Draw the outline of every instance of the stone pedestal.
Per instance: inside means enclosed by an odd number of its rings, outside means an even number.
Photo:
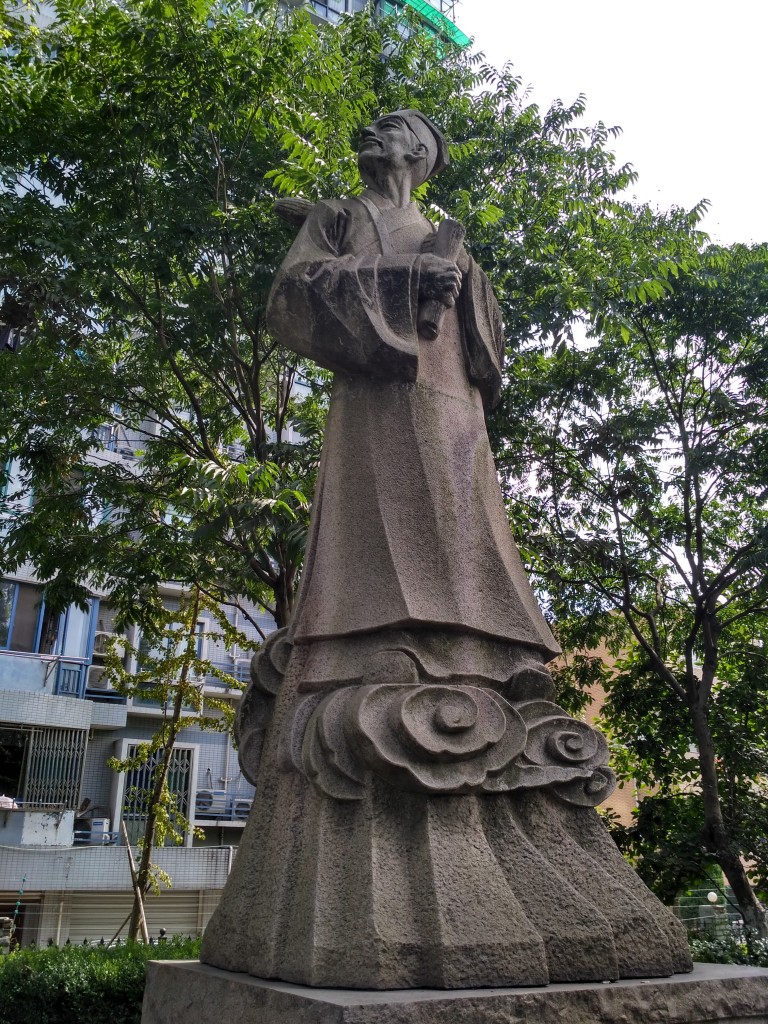
[[[427,989],[376,991],[310,988],[223,971],[198,962],[150,962],[141,1024],[221,1024],[232,1020],[242,1024],[612,1024],[715,1024],[768,1024],[768,970],[724,965],[696,965],[693,973],[664,979],[628,980],[602,984],[588,983],[554,984],[540,988],[443,990]]]

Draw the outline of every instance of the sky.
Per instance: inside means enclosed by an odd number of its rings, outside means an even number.
[[[690,208],[704,198],[712,203],[702,225],[716,243],[768,242],[768,74],[765,67],[768,44],[768,2],[764,0],[698,0],[623,0],[464,0],[456,5],[456,23],[496,67],[510,60],[525,86],[532,86],[530,99],[545,110],[556,97],[568,104],[583,92],[587,98],[586,121],[622,126],[623,134],[611,144],[621,163],[630,162],[640,176],[628,194],[663,209],[676,205]]]

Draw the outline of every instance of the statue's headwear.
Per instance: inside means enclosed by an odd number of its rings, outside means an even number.
[[[424,144],[426,148],[425,159],[414,168],[413,187],[416,187],[437,173],[449,164],[448,146],[444,135],[428,117],[419,110],[411,109],[403,109],[394,111],[386,116],[395,116],[403,119],[419,142]]]

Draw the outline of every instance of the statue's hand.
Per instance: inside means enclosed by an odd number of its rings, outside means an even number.
[[[424,300],[433,299],[437,300],[447,307],[453,306],[458,297],[461,286],[462,274],[456,263],[430,253],[422,253],[420,260],[420,298]]]
[[[470,265],[470,257],[464,245],[462,244],[456,257],[456,264],[463,276],[468,273]],[[437,238],[437,232],[427,236],[422,243],[421,248],[421,253],[434,253],[434,249]]]

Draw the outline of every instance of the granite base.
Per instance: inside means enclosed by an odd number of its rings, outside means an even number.
[[[768,1024],[768,970],[728,965],[697,964],[692,973],[663,979],[629,980],[601,984],[589,983],[554,984],[539,988],[444,990],[426,989],[372,991],[311,988],[223,971],[195,961],[156,961],[149,964],[141,1024],[279,1024],[615,1024]]]

